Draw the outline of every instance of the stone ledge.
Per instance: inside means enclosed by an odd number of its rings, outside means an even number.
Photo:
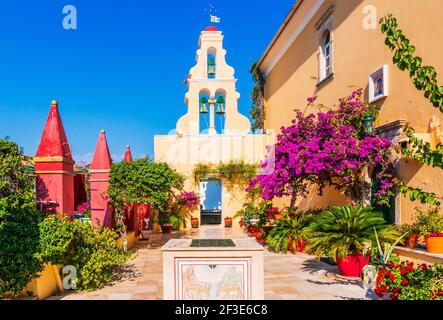
[[[395,246],[394,252],[400,256],[409,260],[413,260],[415,262],[420,263],[437,264],[435,263],[442,264],[443,264],[443,254],[439,254],[431,253],[427,252],[425,249],[413,248],[401,247],[397,246],[396,248]]]

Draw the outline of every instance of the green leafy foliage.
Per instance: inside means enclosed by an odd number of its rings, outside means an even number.
[[[40,223],[40,234],[39,238],[40,250],[38,257],[44,262],[60,265],[73,265],[77,270],[77,289],[84,290],[90,290],[98,288],[110,280],[115,268],[123,263],[127,257],[121,248],[119,248],[116,241],[117,235],[116,233],[106,228],[100,229],[93,229],[88,225],[76,220],[70,222],[67,217],[61,218],[57,215],[50,215]]]
[[[271,250],[275,252],[279,252],[296,251],[296,245],[297,241],[304,243],[306,243],[305,230],[314,219],[314,214],[310,213],[299,212],[296,214],[282,214],[281,220],[277,220],[274,228],[269,233],[266,239],[266,243]]]
[[[441,198],[436,195],[435,193],[431,192],[426,192],[422,190],[419,188],[414,188],[407,186],[403,184],[400,184],[399,187],[400,193],[404,196],[409,196],[410,201],[418,201],[423,204],[428,204],[434,206],[440,206],[441,202],[440,203]]]
[[[193,171],[193,174],[196,182],[208,178],[222,179],[227,189],[231,192],[238,190],[244,191],[250,179],[256,177],[259,169],[259,165],[246,163],[243,161],[231,161],[227,163],[219,163],[218,165],[201,163],[196,165]],[[253,193],[247,193],[250,195]]]
[[[399,262],[395,261],[389,261],[386,265],[379,269],[376,281],[375,293],[382,298],[387,293],[389,293],[389,298],[395,300],[443,300],[443,266],[438,264],[432,265],[423,264],[416,266],[411,262],[403,261]]]
[[[409,126],[405,128],[406,135],[408,138],[408,143],[410,148],[402,148],[402,154],[406,157],[412,158],[421,163],[424,164],[443,169],[443,147],[440,143],[436,146],[435,150],[432,150],[430,143],[427,142],[414,136],[415,130]]]
[[[437,73],[434,67],[428,66],[422,64],[422,58],[414,55],[416,49],[398,26],[397,19],[391,13],[380,19],[381,32],[386,34],[385,44],[394,52],[393,63],[397,65],[400,70],[409,72],[410,77],[417,90],[423,91],[425,98],[429,100],[433,106],[443,112],[443,86],[439,86],[437,82]],[[402,152],[405,157],[410,157],[424,164],[430,165],[434,167],[443,168],[443,145],[437,145],[436,150],[432,150],[430,144],[414,136],[414,128],[406,127],[405,131],[408,138],[408,142],[411,146],[411,149],[404,148]],[[400,185],[400,192],[405,196],[409,195],[410,201],[418,201],[432,205],[439,205],[440,201],[434,193],[425,192],[418,188],[412,188],[402,185]]]
[[[425,65],[423,65],[421,57],[414,55],[416,48],[411,44],[409,39],[404,35],[402,30],[398,26],[397,19],[391,14],[390,14],[380,19],[381,31],[386,34],[385,44],[394,52],[393,63],[397,65],[398,68],[403,71],[407,70],[413,83],[417,89],[424,92],[424,96],[431,102],[433,106],[443,112],[443,87],[438,85],[437,80],[437,73],[434,67]]]
[[[145,159],[141,159],[129,163],[123,162],[112,165],[110,176],[110,186],[108,192],[110,200],[115,209],[114,214],[115,228],[124,235],[125,231],[123,220],[125,214],[124,207],[125,203],[147,203],[157,209],[165,210],[172,195],[174,190],[182,190],[184,182],[184,176],[172,169],[168,164],[155,162]]]
[[[242,207],[242,209],[237,212],[234,216],[234,218],[241,217],[244,225],[248,225],[251,219],[258,219],[258,225],[262,226],[262,225],[266,224],[269,211],[272,207],[272,202],[268,201],[262,201],[257,204],[250,202],[245,202]]]
[[[148,203],[158,209],[164,210],[172,192],[175,188],[179,190],[183,188],[184,177],[173,169],[166,163],[159,163],[143,159],[140,159],[129,163],[121,162],[117,164],[113,164],[111,171],[110,186],[108,193],[112,203],[117,206],[126,203]]]
[[[400,236],[399,232],[394,228],[386,224],[382,213],[376,212],[370,207],[345,205],[340,207],[332,207],[317,214],[315,220],[306,228],[306,232],[309,242],[306,247],[306,250],[318,256],[328,256],[335,260],[337,256],[344,258],[347,254],[357,252],[365,252],[369,250],[372,244],[376,242],[374,231],[374,227],[381,241],[385,242],[394,241]]]
[[[169,220],[172,225],[173,230],[181,230],[179,229],[183,226],[185,229],[186,227],[186,219],[178,215],[170,215],[169,218]]]
[[[253,130],[264,129],[264,123],[266,115],[264,105],[264,88],[265,80],[258,67],[257,66],[257,60],[251,66],[249,71],[255,84],[252,90],[251,89],[250,97],[253,103],[249,112],[250,115],[253,120],[251,128]]]
[[[25,159],[20,153],[18,145],[6,139],[0,139],[0,296],[19,294],[31,279],[35,278],[42,269],[41,262],[34,257],[38,250],[38,224],[41,219],[42,214],[36,210],[34,187],[34,178],[22,165]]]
[[[443,215],[438,207],[434,207],[424,211],[416,208],[417,213],[415,217],[414,227],[417,229],[420,234],[424,236],[428,236],[431,234],[439,234],[443,233]]]

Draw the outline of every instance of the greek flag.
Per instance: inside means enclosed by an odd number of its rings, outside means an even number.
[[[210,21],[213,23],[220,23],[220,19],[221,21],[220,17],[215,16],[211,15],[210,16]]]

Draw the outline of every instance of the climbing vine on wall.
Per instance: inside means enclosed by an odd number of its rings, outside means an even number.
[[[437,80],[437,73],[434,67],[425,65],[422,64],[422,58],[414,55],[416,48],[410,44],[410,40],[405,37],[402,30],[398,28],[397,20],[391,13],[380,19],[381,29],[382,33],[386,33],[386,38],[385,43],[391,50],[395,52],[393,59],[393,63],[397,65],[400,70],[408,70],[411,79],[416,88],[421,91],[424,91],[424,95],[432,104],[436,108],[443,112],[443,87],[438,85]]]
[[[437,73],[434,67],[423,65],[421,57],[414,55],[416,49],[398,26],[397,19],[391,13],[380,19],[381,32],[386,34],[385,44],[394,52],[393,61],[401,71],[407,70],[411,79],[417,90],[424,91],[424,95],[432,104],[436,108],[443,112],[443,87],[438,85],[437,80]],[[405,131],[410,148],[403,148],[402,152],[405,157],[409,157],[414,159],[421,163],[434,167],[443,168],[443,146],[439,144],[433,151],[429,143],[415,137],[413,128],[406,126]],[[440,205],[440,198],[434,193],[430,192],[426,192],[418,188],[408,187],[402,183],[399,186],[400,193],[404,196],[409,196],[410,201],[418,201],[423,204]]]
[[[200,180],[210,178],[221,179],[229,192],[240,190],[244,190],[248,184],[249,180],[257,176],[259,164],[250,164],[243,161],[238,162],[230,161],[229,163],[209,164],[197,164],[193,171],[194,178],[197,184]]]
[[[427,204],[431,205],[440,206],[441,202],[440,203],[441,198],[436,195],[435,193],[431,192],[426,192],[422,190],[419,188],[414,188],[407,186],[403,184],[400,184],[399,189],[401,194],[406,197],[408,196],[411,201],[418,201],[423,204]]]
[[[440,144],[436,146],[435,150],[432,150],[430,143],[427,142],[414,136],[414,129],[410,127],[406,127],[405,130],[406,135],[408,138],[409,148],[403,148],[402,152],[405,157],[409,157],[414,159],[423,164],[429,165],[433,167],[437,167],[443,169],[443,146]]]
[[[249,112],[250,115],[253,120],[251,128],[253,130],[264,129],[265,112],[264,103],[264,85],[265,81],[264,78],[260,72],[259,68],[257,68],[257,60],[251,66],[249,71],[252,75],[252,80],[254,81],[255,85],[251,91],[250,95],[253,103]]]

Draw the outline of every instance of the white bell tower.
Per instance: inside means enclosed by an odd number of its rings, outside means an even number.
[[[244,135],[249,133],[250,129],[250,123],[249,119],[238,112],[238,100],[240,95],[236,90],[236,80],[234,74],[235,70],[226,63],[226,51],[223,47],[223,37],[222,32],[215,27],[211,26],[203,30],[200,35],[199,42],[199,48],[196,55],[196,64],[190,71],[187,81],[188,91],[185,96],[185,102],[188,107],[187,113],[177,121],[177,134],[182,135],[199,135],[207,128],[207,135],[215,135],[219,134],[232,135]],[[223,132],[217,132],[215,126],[215,116],[221,116],[224,120],[224,128]],[[209,124],[201,123],[201,114],[209,115]]]

